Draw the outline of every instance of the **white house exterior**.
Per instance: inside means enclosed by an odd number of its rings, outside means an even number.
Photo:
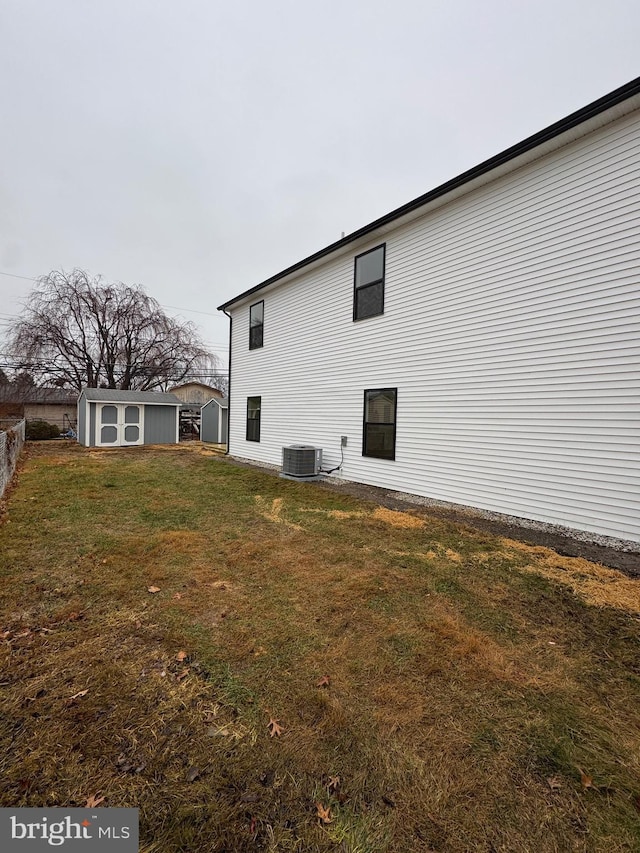
[[[322,448],[325,469],[341,464],[341,436],[347,437],[342,468],[335,474],[349,480],[640,543],[640,77],[505,152],[324,249],[220,306],[231,316],[229,452],[236,456],[278,465],[283,445],[307,444]]]

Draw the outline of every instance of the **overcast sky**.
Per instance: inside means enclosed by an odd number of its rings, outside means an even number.
[[[226,360],[228,321],[216,306],[304,257],[583,106],[640,74],[640,3],[636,0],[448,0],[357,0],[220,2],[211,0],[0,0],[0,335],[39,277],[53,269],[80,267],[111,280],[141,285],[171,313],[196,322],[206,343]]]

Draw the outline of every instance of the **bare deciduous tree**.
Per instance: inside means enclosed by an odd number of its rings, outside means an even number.
[[[216,369],[218,359],[202,343],[193,324],[179,322],[165,314],[158,303],[140,288],[118,283],[105,285],[99,277],[91,277],[80,268],[69,273],[54,271],[40,278],[12,332],[10,346],[13,356],[27,369],[37,370],[49,384],[67,385],[79,390],[84,386],[142,390],[162,389]]]

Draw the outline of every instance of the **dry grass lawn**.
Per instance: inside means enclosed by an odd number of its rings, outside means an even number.
[[[90,797],[104,797],[102,805],[140,808],[142,852],[213,851],[338,851],[342,853],[640,851],[640,583],[613,570],[436,520],[425,510],[391,511],[312,484],[296,483],[194,451],[141,448],[99,452],[57,442],[31,446],[0,523],[0,806],[84,806]]]

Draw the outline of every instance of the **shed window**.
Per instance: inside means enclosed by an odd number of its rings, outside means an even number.
[[[118,407],[114,405],[103,405],[101,411],[101,424],[118,424]]]
[[[246,434],[246,441],[260,442],[260,425],[261,403],[261,396],[247,397],[247,411]]]
[[[385,255],[386,245],[384,244],[355,257],[354,286],[354,298],[353,317],[354,321],[378,315],[384,312]]]
[[[363,444],[362,455],[372,457],[395,460],[397,389],[382,389],[368,390],[364,391],[364,411]]]
[[[264,300],[255,304],[250,307],[250,334],[249,349],[255,349],[263,347],[264,308]]]

